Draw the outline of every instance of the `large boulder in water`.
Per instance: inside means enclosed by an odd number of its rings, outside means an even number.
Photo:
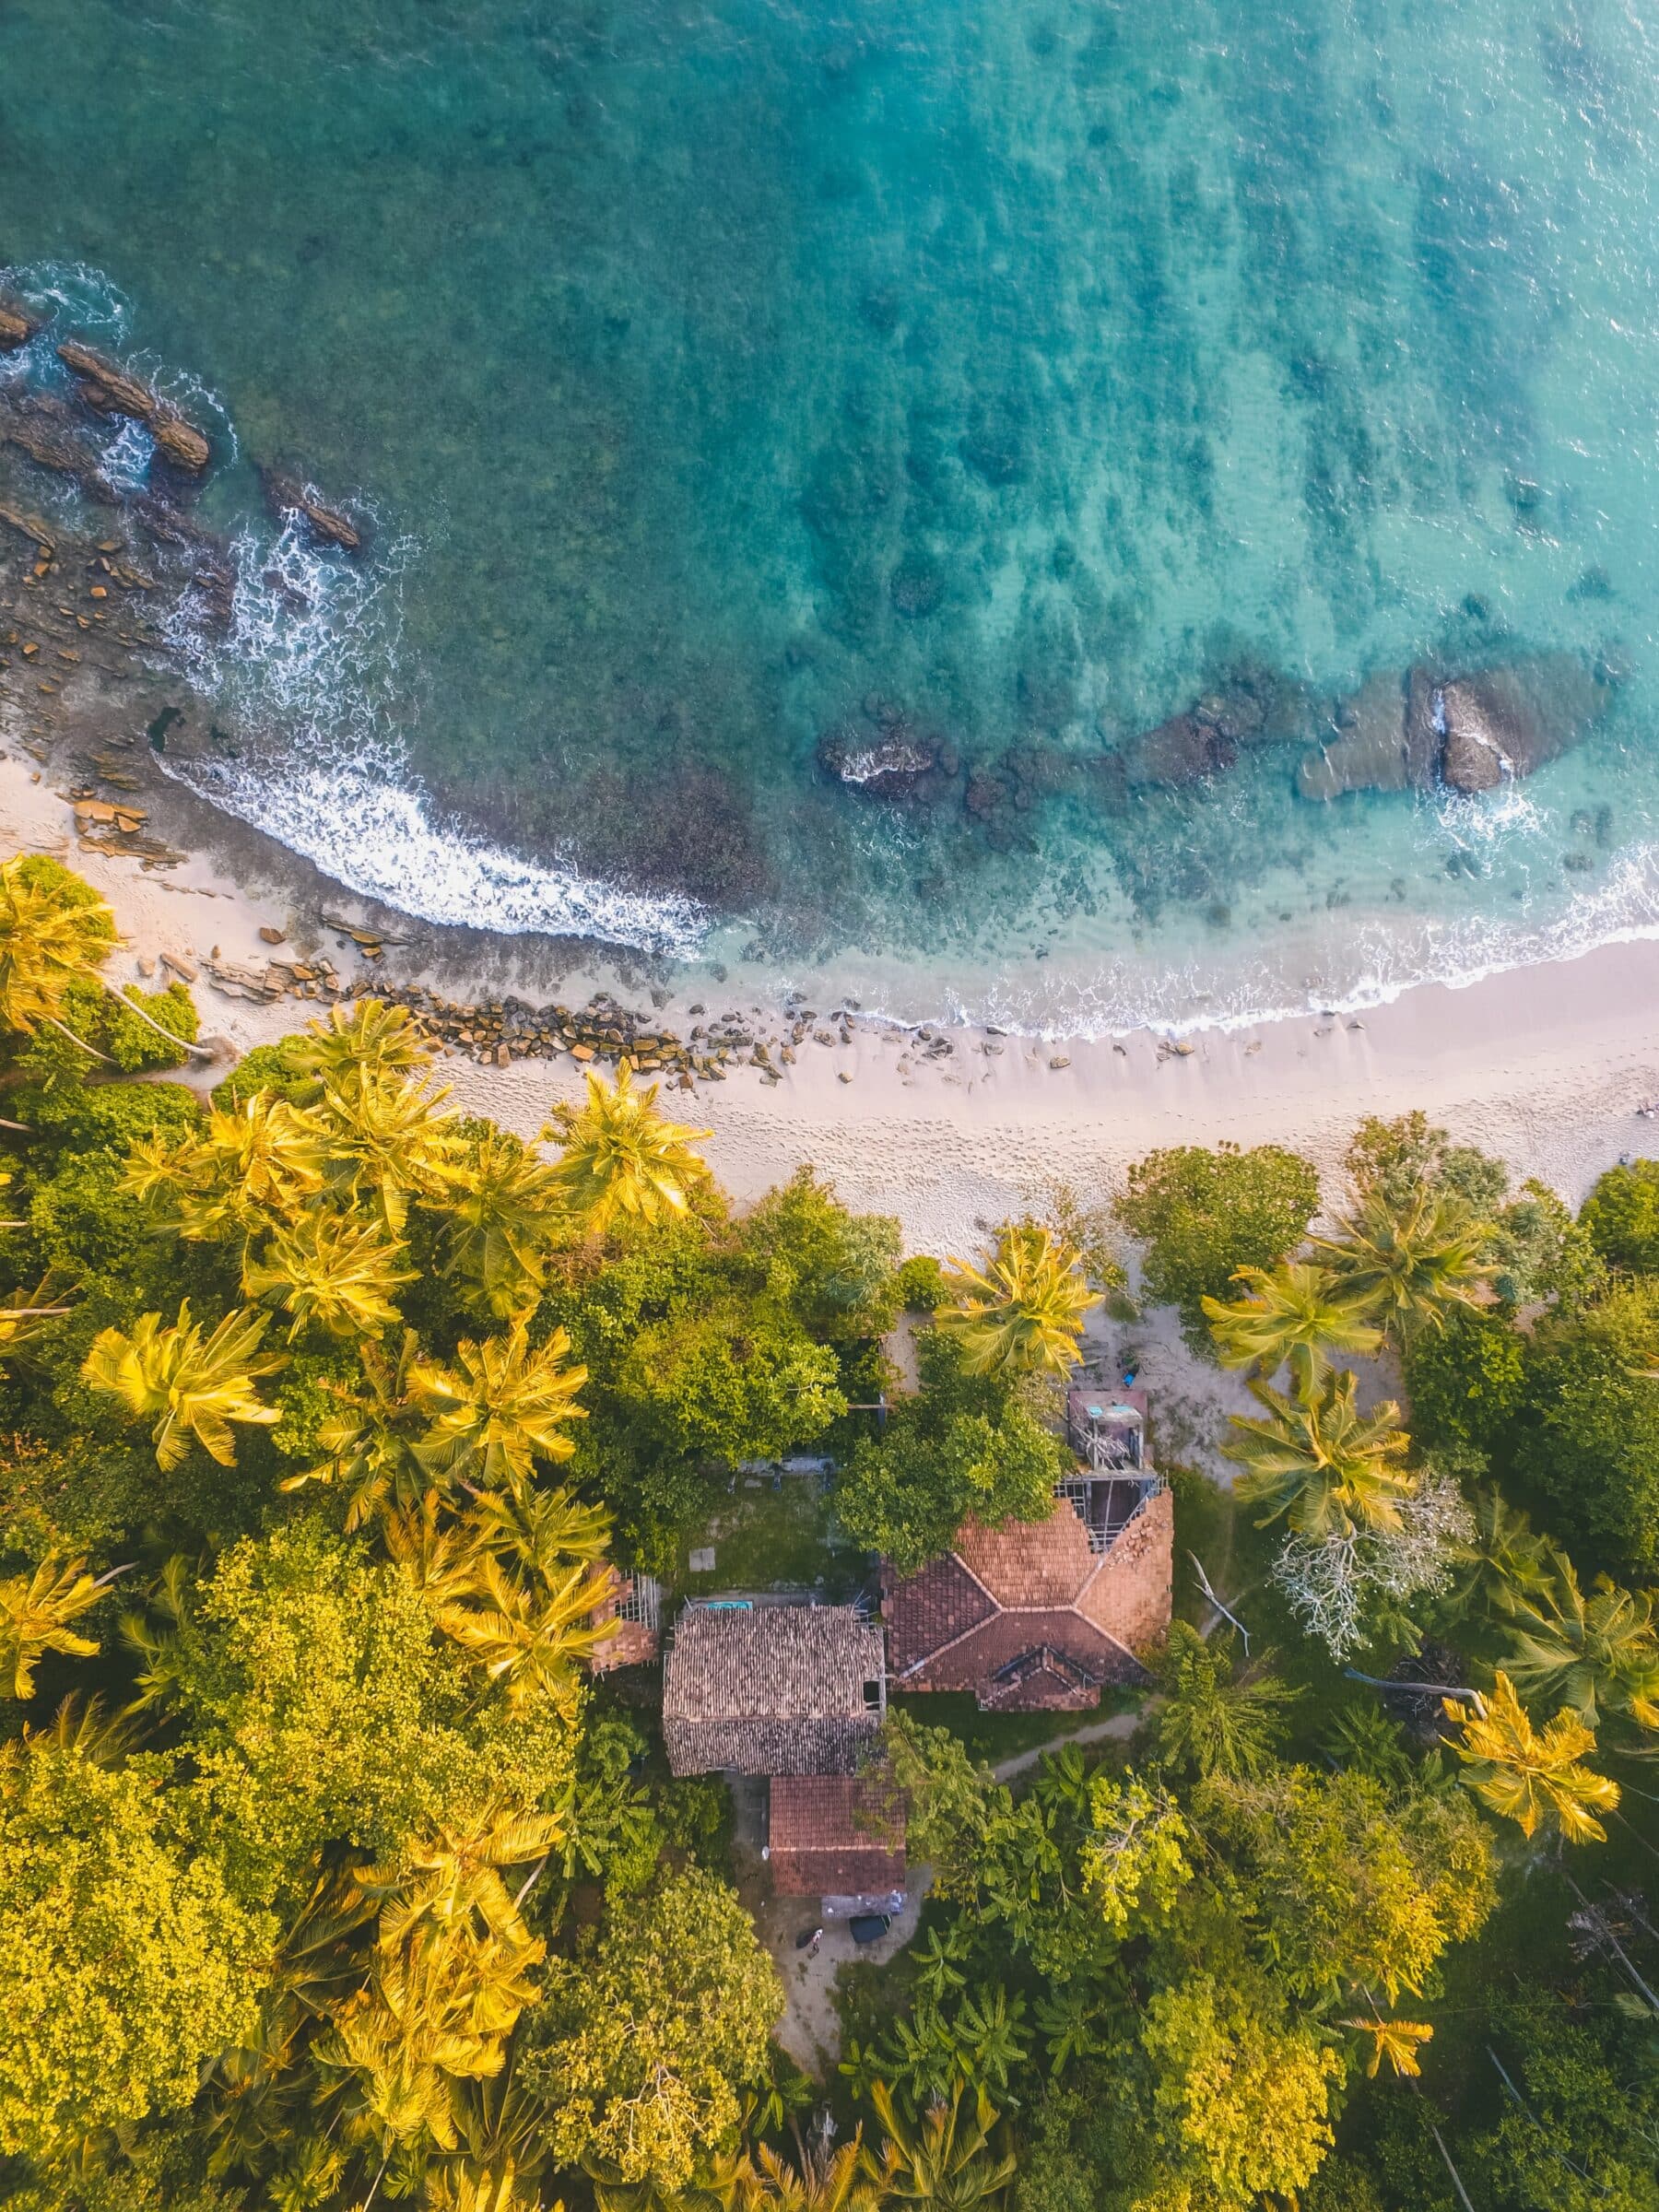
[[[40,327],[39,321],[24,304],[7,293],[0,292],[0,351],[15,350],[27,344]]]
[[[1528,775],[1559,756],[1584,736],[1605,710],[1609,693],[1608,684],[1571,654],[1551,653],[1453,678],[1440,688],[1437,718],[1443,738],[1439,770],[1444,784],[1467,794],[1491,789],[1503,781]]]
[[[1528,775],[1583,739],[1606,708],[1610,689],[1606,678],[1569,653],[1545,653],[1447,678],[1420,665],[1410,671],[1403,689],[1393,675],[1374,676],[1338,711],[1335,734],[1298,765],[1298,790],[1304,798],[1326,800],[1352,791],[1426,789],[1437,782],[1467,794],[1493,789],[1505,780]]]

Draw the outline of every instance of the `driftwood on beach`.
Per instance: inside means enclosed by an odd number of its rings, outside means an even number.
[[[56,347],[58,357],[78,379],[81,397],[98,412],[126,415],[145,424],[168,459],[191,471],[205,469],[212,453],[208,440],[169,402],[104,356],[76,341],[66,341]]]

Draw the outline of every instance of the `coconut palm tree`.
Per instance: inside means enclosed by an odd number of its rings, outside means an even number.
[[[395,1359],[371,1340],[358,1344],[361,1387],[324,1383],[340,1408],[319,1425],[318,1442],[327,1457],[316,1466],[285,1478],[280,1488],[293,1491],[314,1480],[340,1489],[346,1500],[345,1524],[348,1532],[360,1527],[372,1516],[417,1507],[430,1479],[417,1453],[425,1418],[409,1379],[420,1353],[415,1332],[406,1329]]]
[[[567,1459],[574,1449],[562,1426],[586,1414],[575,1401],[588,1371],[564,1365],[571,1347],[566,1331],[558,1328],[542,1347],[531,1347],[523,1318],[506,1334],[480,1341],[461,1340],[453,1368],[420,1359],[411,1367],[410,1389],[434,1417],[418,1450],[424,1465],[445,1479],[477,1488],[511,1488],[528,1482],[535,1458]]]
[[[612,1522],[606,1509],[584,1504],[565,1489],[521,1487],[507,1490],[484,1489],[476,1497],[465,1520],[468,1537],[479,1549],[493,1554],[514,1573],[530,1573],[549,1588],[571,1564],[595,1564],[606,1559]]]
[[[1236,1436],[1220,1449],[1246,1470],[1237,1488],[1244,1503],[1262,1508],[1258,1526],[1285,1517],[1295,1535],[1322,1538],[1361,1531],[1388,1532],[1400,1527],[1399,1504],[1415,1488],[1415,1480],[1399,1465],[1409,1438],[1398,1428],[1399,1406],[1389,1401],[1362,1417],[1357,1406],[1357,1377],[1347,1370],[1327,1372],[1313,1393],[1288,1397],[1256,1377],[1248,1387],[1265,1409],[1265,1417],[1231,1416]]]
[[[1521,1695],[1529,1701],[1566,1707],[1592,1729],[1617,1719],[1646,1731],[1659,1731],[1659,1640],[1653,1593],[1630,1593],[1601,1577],[1588,1598],[1581,1590],[1572,1563],[1559,1552],[1553,1554],[1550,1576],[1544,1588],[1516,1602],[1506,1668]]]
[[[557,1816],[524,1812],[496,1802],[480,1809],[467,1826],[441,1825],[400,1853],[394,1864],[360,1867],[352,1877],[361,1891],[381,1907],[378,1937],[382,1943],[399,1943],[424,1919],[445,1930],[527,1947],[532,1940],[520,1911],[526,1888],[509,1889],[502,1870],[544,1861],[563,1837],[563,1822]]]
[[[69,1625],[91,1609],[126,1569],[119,1568],[94,1578],[82,1559],[61,1565],[49,1558],[29,1573],[0,1579],[0,1693],[22,1701],[33,1696],[35,1670],[41,1658],[49,1652],[69,1656],[92,1657],[100,1649],[98,1640],[77,1632]]]
[[[556,1107],[541,1137],[561,1147],[554,1175],[570,1213],[592,1232],[601,1233],[619,1222],[657,1223],[686,1212],[692,1194],[709,1181],[708,1171],[692,1147],[712,1133],[677,1124],[657,1111],[658,1084],[635,1090],[631,1063],[623,1058],[613,1088],[589,1071],[586,1102],[579,1109],[565,1102]]]
[[[176,1324],[163,1327],[159,1313],[142,1314],[130,1334],[110,1326],[97,1335],[80,1371],[88,1386],[122,1400],[133,1419],[149,1421],[159,1467],[167,1472],[183,1459],[193,1438],[221,1465],[234,1464],[233,1423],[275,1426],[280,1415],[261,1403],[253,1385],[286,1365],[286,1356],[258,1350],[269,1316],[246,1311],[226,1315],[209,1335],[192,1319],[188,1298],[181,1303]]]
[[[1240,1678],[1235,1674],[1230,1638],[1210,1646],[1189,1623],[1174,1622],[1158,1673],[1164,1698],[1157,1718],[1160,1754],[1173,1767],[1206,1778],[1216,1774],[1244,1780],[1258,1778],[1273,1763],[1286,1729],[1282,1711],[1296,1701],[1298,1690],[1265,1672]]]
[[[488,1678],[503,1687],[509,1705],[515,1711],[545,1698],[568,1719],[575,1718],[576,1661],[587,1657],[613,1630],[612,1621],[595,1622],[594,1616],[613,1586],[608,1571],[575,1564],[539,1593],[512,1577],[493,1555],[486,1553],[468,1569],[458,1594],[436,1597],[431,1606],[434,1624],[483,1667]]]
[[[1334,1354],[1366,1358],[1380,1349],[1382,1333],[1369,1322],[1357,1300],[1338,1295],[1331,1271],[1307,1263],[1284,1263],[1271,1272],[1256,1267],[1242,1267],[1231,1278],[1243,1288],[1241,1297],[1230,1302],[1206,1297],[1202,1301],[1222,1366],[1233,1369],[1254,1367],[1264,1378],[1270,1378],[1288,1363],[1297,1390],[1312,1389]]]
[[[969,1371],[978,1374],[1065,1373],[1077,1360],[1082,1318],[1098,1296],[1081,1274],[1079,1252],[1041,1225],[1028,1221],[1005,1226],[983,1269],[952,1259],[944,1279],[949,1301],[937,1312],[936,1325],[961,1347]]]
[[[205,1061],[215,1055],[164,1027],[100,973],[101,965],[119,940],[109,905],[85,882],[53,860],[41,856],[20,856],[0,865],[0,1026],[30,1035],[42,1023],[56,1030],[97,1061],[108,1057],[77,1035],[62,1020],[62,1007],[70,984],[85,980],[103,989],[118,1006],[182,1051]]]
[[[1385,2059],[1395,2077],[1417,2077],[1421,2072],[1418,2053],[1433,2036],[1432,2025],[1404,2020],[1364,2016],[1340,2020],[1337,2025],[1349,2029],[1371,2042],[1366,2066],[1367,2077],[1375,2079]]]
[[[124,1173],[123,1188],[164,1214],[180,1235],[192,1240],[216,1240],[230,1234],[248,1235],[270,1222],[292,1223],[312,1207],[323,1191],[328,1155],[316,1119],[286,1100],[260,1091],[231,1111],[212,1110],[206,1131],[173,1141],[156,1134],[134,1141]]]
[[[1583,1764],[1583,1755],[1595,1749],[1595,1732],[1568,1708],[1559,1712],[1542,1731],[1535,1731],[1508,1675],[1499,1670],[1491,1692],[1473,1707],[1446,1699],[1442,1708],[1458,1731],[1447,1740],[1465,1770],[1462,1781],[1492,1811],[1515,1821],[1529,1840],[1541,1829],[1557,1830],[1567,1842],[1605,1841],[1606,1832],[1595,1814],[1616,1808],[1621,1795],[1618,1783]]]
[[[720,2178],[719,2196],[727,2212],[876,2212],[882,2200],[864,2158],[862,2130],[856,2130],[850,2139],[837,2147],[825,2140],[811,2148],[797,2141],[797,2159],[793,2165],[765,2143],[741,2154]]]
[[[288,1336],[290,1343],[312,1322],[339,1338],[378,1337],[399,1318],[391,1300],[400,1287],[416,1279],[414,1270],[398,1265],[404,1249],[389,1242],[377,1218],[351,1220],[324,1210],[303,1214],[289,1227],[276,1230],[259,1259],[246,1258],[242,1271],[242,1294],[253,1302],[267,1296],[293,1317]]]
[[[327,1083],[313,1112],[330,1163],[331,1179],[352,1201],[373,1199],[393,1238],[403,1238],[410,1199],[436,1201],[446,1197],[457,1177],[461,1141],[454,1113],[442,1110],[448,1090],[434,1091],[398,1074],[364,1070],[343,1083]]]
[[[964,2088],[959,2083],[947,2101],[935,2101],[913,2127],[901,2121],[887,2084],[877,2081],[870,2093],[886,2136],[879,2161],[865,2150],[865,2171],[889,2206],[931,2206],[942,2212],[998,2212],[1018,2168],[1015,2154],[998,2149],[993,2142],[998,2116],[983,2088],[976,2091],[971,2109],[963,2111]]]
[[[1403,1206],[1395,1206],[1379,1190],[1367,1191],[1353,1212],[1340,1219],[1335,1235],[1311,1239],[1312,1255],[1335,1277],[1338,1294],[1357,1303],[1396,1342],[1406,1347],[1427,1329],[1441,1329],[1450,1310],[1475,1307],[1496,1268],[1481,1257],[1491,1236],[1490,1225],[1475,1218],[1463,1199],[1422,1186]]]
[[[68,1289],[50,1269],[31,1291],[18,1288],[0,1306],[0,1361],[22,1349],[44,1333],[46,1324],[73,1311]]]
[[[459,1272],[476,1286],[486,1307],[504,1319],[520,1311],[538,1294],[543,1281],[546,1250],[563,1215],[559,1171],[539,1159],[517,1138],[492,1126],[472,1147],[444,1209],[444,1227],[450,1253],[446,1273]]]
[[[330,1007],[326,1022],[310,1021],[305,1035],[289,1040],[285,1048],[286,1062],[294,1074],[313,1080],[319,1097],[327,1087],[345,1090],[359,1080],[425,1076],[433,1063],[431,1045],[411,1010],[371,997],[356,1002],[349,1009],[338,1003]]]
[[[1475,1535],[1461,1557],[1450,1600],[1460,1610],[1477,1608],[1492,1618],[1509,1618],[1521,1603],[1547,1587],[1555,1550],[1546,1538],[1533,1531],[1527,1513],[1510,1505],[1496,1486],[1473,1493]]]

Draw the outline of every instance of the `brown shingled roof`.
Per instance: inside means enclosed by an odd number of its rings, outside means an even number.
[[[780,1776],[853,1774],[862,1750],[877,1734],[885,1704],[885,1650],[882,1630],[852,1607],[764,1606],[747,1611],[688,1606],[676,1627],[665,1671],[663,1726],[671,1769],[677,1775],[723,1771]]]
[[[801,1778],[778,1777],[771,1783],[769,1841],[774,1888],[779,1894],[796,1896],[859,1896],[902,1888],[906,1875],[903,1818],[886,1795],[856,1777],[830,1776]]]

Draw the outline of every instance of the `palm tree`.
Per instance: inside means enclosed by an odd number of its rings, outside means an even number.
[[[288,1228],[276,1230],[262,1257],[243,1261],[242,1294],[252,1301],[268,1296],[293,1317],[288,1334],[290,1343],[313,1321],[335,1336],[378,1337],[399,1318],[391,1298],[400,1287],[416,1279],[415,1271],[398,1265],[403,1249],[388,1242],[377,1219],[348,1220],[328,1212],[305,1213]]]
[[[528,1482],[535,1457],[566,1460],[574,1448],[562,1425],[586,1414],[574,1399],[587,1378],[586,1369],[563,1365],[571,1347],[567,1333],[560,1327],[538,1348],[528,1346],[527,1323],[522,1318],[507,1334],[479,1341],[461,1340],[453,1368],[419,1360],[410,1369],[410,1390],[435,1416],[419,1448],[423,1464],[445,1479],[477,1488],[505,1488]]]
[[[99,1603],[105,1592],[127,1569],[116,1568],[95,1579],[80,1559],[61,1566],[49,1558],[29,1573],[0,1579],[0,1692],[22,1702],[33,1695],[35,1668],[46,1652],[86,1658],[97,1654],[100,1641],[74,1630],[69,1625]]]
[[[275,1426],[280,1414],[260,1402],[253,1383],[286,1365],[286,1356],[258,1351],[269,1316],[246,1311],[226,1315],[208,1336],[192,1318],[188,1298],[182,1301],[176,1324],[163,1327],[159,1313],[142,1314],[130,1334],[110,1326],[98,1335],[81,1370],[82,1379],[95,1389],[121,1399],[133,1419],[150,1421],[158,1465],[164,1472],[180,1464],[193,1436],[220,1465],[235,1462],[231,1423]]]
[[[913,2128],[900,2120],[888,2086],[877,2081],[870,2093],[886,2136],[879,2162],[865,2150],[865,2171],[888,2204],[935,2206],[942,2212],[998,2212],[1018,2168],[1015,2154],[997,2150],[992,2144],[998,2116],[983,2088],[976,2092],[970,2112],[962,2112],[963,2086],[959,2084],[948,2100],[935,2102]]]
[[[1340,1294],[1361,1306],[1398,1343],[1407,1346],[1427,1328],[1442,1329],[1449,1310],[1478,1306],[1480,1291],[1496,1270],[1481,1257],[1491,1234],[1489,1225],[1473,1218],[1465,1203],[1451,1194],[1422,1187],[1404,1206],[1396,1206],[1380,1191],[1366,1192],[1354,1212],[1339,1220],[1336,1236],[1311,1239],[1312,1253],[1335,1275]]]
[[[157,1134],[133,1142],[122,1186],[152,1206],[165,1206],[178,1233],[190,1240],[214,1240],[233,1232],[248,1235],[271,1220],[291,1223],[313,1206],[322,1191],[328,1157],[316,1119],[286,1100],[260,1091],[231,1111],[212,1110],[206,1133],[171,1142]]]
[[[1395,2077],[1417,2077],[1421,2072],[1418,2053],[1421,2046],[1433,2038],[1431,2025],[1377,2017],[1347,2018],[1336,2023],[1370,2039],[1371,2049],[1366,2066],[1367,2077],[1375,2079],[1385,2059]]]
[[[359,1868],[353,1877],[359,1888],[381,1904],[380,1942],[399,1943],[424,1919],[445,1930],[525,1947],[532,1941],[520,1910],[528,1885],[510,1892],[502,1870],[542,1861],[562,1839],[563,1822],[556,1816],[524,1812],[498,1803],[482,1807],[466,1827],[440,1826],[428,1837],[415,1841],[393,1865]]]
[[[342,1083],[328,1083],[313,1110],[335,1178],[353,1200],[371,1194],[392,1236],[402,1239],[409,1199],[440,1200],[455,1182],[460,1139],[453,1112],[442,1111],[447,1090],[436,1091],[396,1074],[366,1069]]]
[[[1527,1513],[1510,1505],[1497,1487],[1474,1492],[1475,1536],[1461,1559],[1451,1600],[1461,1610],[1477,1606],[1490,1618],[1508,1618],[1520,1604],[1547,1587],[1554,1551],[1547,1540],[1532,1530]]]
[[[25,1347],[43,1333],[46,1324],[73,1311],[66,1288],[50,1269],[32,1290],[16,1289],[0,1306],[0,1361]]]
[[[559,1171],[541,1160],[516,1137],[491,1126],[472,1149],[445,1209],[445,1228],[451,1252],[446,1272],[459,1271],[476,1285],[488,1309],[505,1318],[521,1310],[538,1293],[543,1280],[546,1246],[561,1215]]]
[[[792,2165],[765,2143],[741,2154],[723,2178],[719,2194],[728,2212],[876,2212],[880,2201],[877,2186],[869,2174],[863,2149],[862,2129],[837,2147],[826,2140],[810,2148],[797,2141],[797,2162]]]
[[[1583,1763],[1584,1754],[1595,1749],[1595,1732],[1569,1709],[1559,1711],[1541,1732],[1535,1730],[1508,1676],[1499,1670],[1490,1694],[1470,1709],[1449,1698],[1442,1702],[1446,1716],[1457,1724],[1458,1733],[1447,1740],[1465,1769],[1462,1781],[1492,1811],[1515,1821],[1529,1841],[1541,1827],[1557,1830],[1567,1842],[1606,1841],[1606,1830],[1594,1814],[1615,1809],[1621,1794],[1618,1784]]]
[[[493,1555],[485,1553],[468,1571],[459,1594],[436,1597],[431,1606],[434,1624],[484,1667],[488,1678],[503,1686],[510,1707],[516,1711],[543,1698],[569,1719],[575,1718],[575,1665],[613,1632],[613,1623],[593,1618],[610,1594],[611,1575],[577,1563],[540,1594],[512,1577]]]
[[[103,989],[118,1006],[184,1053],[209,1061],[215,1055],[167,1029],[100,973],[101,965],[119,941],[113,918],[106,902],[92,888],[55,861],[41,856],[19,856],[0,865],[0,1025],[29,1035],[41,1023],[55,1029],[97,1061],[108,1057],[74,1032],[61,1018],[65,997],[72,984],[86,980]]]
[[[1172,1623],[1158,1675],[1165,1698],[1157,1718],[1161,1756],[1173,1766],[1206,1778],[1218,1774],[1235,1779],[1256,1779],[1272,1765],[1284,1734],[1283,1709],[1297,1701],[1298,1689],[1265,1672],[1241,1678],[1235,1676],[1230,1637],[1212,1647],[1189,1623]]]
[[[317,1441],[328,1457],[318,1465],[283,1479],[280,1488],[290,1492],[314,1480],[341,1489],[346,1499],[345,1528],[353,1532],[375,1514],[417,1506],[429,1481],[418,1455],[418,1433],[424,1420],[409,1378],[420,1353],[415,1331],[406,1329],[397,1358],[393,1360],[379,1345],[365,1339],[357,1347],[362,1387],[324,1384],[341,1408],[320,1424]]]
[[[935,1324],[961,1347],[970,1373],[1064,1373],[1077,1362],[1083,1317],[1098,1296],[1081,1275],[1079,1252],[1041,1225],[1028,1221],[1005,1225],[983,1271],[954,1259],[944,1279],[952,1302],[939,1309]]]
[[[592,1232],[602,1233],[618,1220],[653,1224],[686,1212],[691,1194],[709,1181],[708,1171],[692,1147],[713,1133],[674,1124],[656,1110],[658,1084],[635,1091],[630,1063],[624,1058],[612,1088],[591,1072],[586,1076],[587,1100],[580,1110],[565,1102],[556,1107],[541,1138],[561,1147],[554,1175],[570,1212]]]
[[[349,1010],[339,1003],[330,1007],[326,1023],[312,1020],[304,1036],[289,1040],[285,1048],[286,1062],[296,1075],[312,1078],[320,1092],[331,1087],[344,1091],[359,1080],[391,1077],[403,1078],[424,1074],[432,1066],[432,1048],[411,1010],[371,997],[357,1002]]]
[[[1571,1561],[1557,1552],[1546,1587],[1516,1603],[1507,1670],[1525,1700],[1566,1707],[1594,1730],[1606,1720],[1623,1720],[1645,1730],[1659,1730],[1659,1634],[1655,1628],[1653,1594],[1626,1592],[1603,1576],[1586,1599]]]
[[[1266,1417],[1230,1417],[1238,1435],[1220,1449],[1246,1470],[1236,1488],[1244,1503],[1264,1508],[1257,1525],[1265,1526],[1285,1515],[1294,1534],[1317,1538],[1398,1529],[1400,1500],[1412,1494],[1416,1480],[1397,1465],[1410,1441],[1397,1426],[1399,1406],[1389,1401],[1363,1418],[1357,1407],[1357,1378],[1350,1370],[1327,1372],[1314,1392],[1288,1398],[1257,1377],[1248,1384]]]
[[[1237,1269],[1231,1280],[1246,1287],[1245,1294],[1230,1303],[1206,1296],[1203,1302],[1222,1366],[1233,1369],[1253,1367],[1268,1379],[1288,1362],[1297,1390],[1312,1390],[1333,1354],[1366,1357],[1381,1348],[1382,1332],[1369,1323],[1356,1300],[1336,1295],[1331,1271],[1310,1264],[1285,1262],[1270,1273],[1257,1266]]]
[[[611,1517],[606,1508],[582,1503],[568,1489],[521,1487],[507,1490],[485,1489],[477,1496],[467,1516],[467,1535],[474,1544],[501,1559],[515,1573],[528,1572],[549,1589],[570,1564],[597,1564],[605,1559],[610,1537]]]

